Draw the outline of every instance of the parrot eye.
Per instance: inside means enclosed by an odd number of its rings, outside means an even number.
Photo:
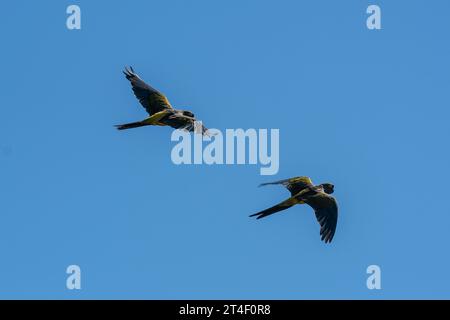
[[[329,183],[325,183],[327,184],[323,184],[323,188],[326,193],[331,194],[334,192],[334,185]]]

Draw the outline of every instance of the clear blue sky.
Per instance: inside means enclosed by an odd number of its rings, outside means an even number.
[[[447,203],[450,155],[449,147],[450,87],[449,1],[303,1],[4,1],[1,5],[0,22],[2,71],[0,77],[0,298],[264,298],[287,299],[320,298],[450,298],[449,209]],[[174,106],[187,106],[210,127],[220,128],[280,128],[280,171],[275,177],[260,176],[257,166],[174,166],[170,159],[170,128],[151,127],[119,132],[112,125],[146,117],[121,72],[124,65],[132,65],[145,80],[166,94]],[[328,181],[335,183],[340,212],[336,235],[331,246],[320,242],[318,225],[310,208],[299,206],[264,220],[254,221],[247,216],[283,200],[289,194],[281,187],[257,188],[258,183],[306,174],[318,183]],[[66,266],[77,263],[82,268],[82,291],[66,290]],[[369,31],[366,27],[366,7],[376,3],[382,8],[382,31]],[[66,8],[70,4],[79,4],[82,11],[82,31],[66,30]],[[373,263],[382,268],[382,291],[366,289],[366,268]]]

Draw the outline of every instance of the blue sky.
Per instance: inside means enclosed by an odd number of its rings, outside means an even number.
[[[445,203],[450,171],[449,133],[450,46],[448,40],[449,1],[134,1],[123,4],[107,1],[3,1],[0,16],[1,51],[0,100],[0,298],[123,298],[162,299],[232,298],[299,299],[312,298],[339,299],[450,298],[450,258],[448,254],[450,210]],[[121,72],[124,65],[132,65],[145,80],[166,94],[174,106],[189,107],[206,125],[223,130],[227,128],[280,128],[280,171],[275,177],[260,176],[258,166],[175,166],[170,159],[170,128],[149,127],[119,132],[112,125],[146,117]],[[281,187],[256,188],[259,183],[300,175],[308,175],[317,183],[328,181],[335,183],[340,212],[336,235],[331,246],[320,242],[318,225],[310,207],[300,206],[258,222],[247,217],[286,198],[289,194]],[[66,6],[77,3],[82,9],[82,30],[69,31],[66,27]],[[382,31],[369,31],[366,27],[367,5],[379,4],[382,11]],[[66,290],[66,268],[73,263],[82,269],[82,290]],[[373,263],[382,269],[382,290],[366,289],[366,268]]]

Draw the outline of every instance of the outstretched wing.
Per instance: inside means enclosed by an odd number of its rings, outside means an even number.
[[[320,192],[315,195],[308,198],[305,202],[311,206],[314,209],[317,221],[318,221],[321,227],[320,232],[321,240],[327,243],[331,242],[334,236],[337,224],[338,214],[338,207],[335,198],[323,192]]]
[[[125,68],[124,73],[126,77],[131,83],[133,92],[147,112],[152,115],[165,109],[172,108],[167,98],[161,93],[144,82],[134,71],[132,67],[128,68]]]
[[[250,217],[257,217],[257,219],[260,219],[272,214],[289,208],[299,203],[295,198],[296,197],[292,197],[272,207],[254,214],[250,215]]]
[[[296,177],[278,181],[266,183],[261,184],[260,186],[271,185],[280,184],[284,186],[290,191],[292,196],[307,188],[313,188],[313,184],[310,178],[306,177],[302,176],[304,177]]]

